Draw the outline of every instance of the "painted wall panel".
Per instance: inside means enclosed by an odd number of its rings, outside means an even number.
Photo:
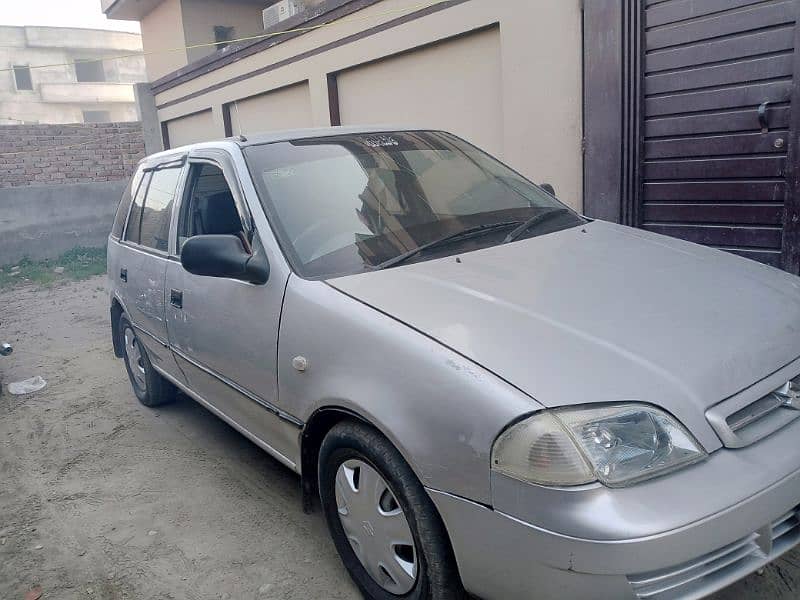
[[[167,126],[170,146],[173,148],[188,144],[220,138],[214,123],[212,116],[212,110],[202,112],[175,119],[167,122]]]
[[[308,82],[303,82],[299,84],[236,101],[230,105],[231,124],[233,134],[244,134],[283,129],[311,127],[313,124],[311,110],[311,103]]]
[[[181,4],[180,0],[167,0],[160,3],[140,21],[141,28],[142,42],[147,54],[145,58],[148,78],[152,81],[186,65],[188,61],[187,52],[183,47],[186,43],[182,20]]]
[[[337,77],[342,125],[379,124],[396,124],[448,130],[495,154],[501,155],[503,148],[502,79],[499,29],[493,28],[359,67],[340,73]]]

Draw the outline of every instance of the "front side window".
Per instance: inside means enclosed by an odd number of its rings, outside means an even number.
[[[236,235],[247,245],[241,218],[237,209],[234,197],[221,169],[216,165],[209,163],[193,163],[190,168],[184,199],[181,209],[178,224],[178,253],[187,239],[197,235]]]
[[[442,132],[416,131],[336,136],[259,145],[245,148],[245,157],[261,199],[295,271],[305,277],[323,278],[362,272],[378,268],[387,268],[410,253],[409,261],[418,261],[499,244],[514,230],[527,222],[534,224],[519,237],[548,233],[586,222],[552,196],[486,154],[454,136]]]

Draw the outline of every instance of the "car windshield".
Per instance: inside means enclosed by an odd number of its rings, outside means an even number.
[[[297,274],[310,278],[326,278],[357,273],[464,252],[573,227],[586,222],[552,196],[485,153],[450,134],[430,131],[410,131],[335,136],[249,146],[243,151],[258,192],[286,254]],[[552,212],[540,220],[536,216]]]

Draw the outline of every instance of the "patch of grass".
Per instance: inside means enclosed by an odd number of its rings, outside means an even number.
[[[39,285],[48,286],[58,281],[69,280],[83,280],[106,272],[106,248],[76,247],[66,252],[56,259],[49,259],[41,261],[33,261],[26,258],[15,265],[4,265],[0,271],[0,289],[28,283],[34,283]],[[63,273],[57,273],[55,269],[63,266]]]

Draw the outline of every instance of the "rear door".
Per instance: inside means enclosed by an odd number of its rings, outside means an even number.
[[[158,368],[173,376],[178,376],[177,366],[169,351],[165,315],[165,281],[170,227],[175,196],[179,187],[185,160],[172,161],[146,167],[140,184],[132,202],[127,222],[120,241],[122,247],[114,264],[112,276],[117,278],[119,291],[123,305],[141,341],[147,349],[150,360]]]
[[[277,386],[277,360],[278,326],[288,274],[273,268],[266,285],[255,285],[237,280],[194,275],[184,270],[180,262],[181,247],[187,239],[196,235],[235,235],[252,240],[254,250],[264,252],[258,232],[254,230],[251,208],[260,210],[256,200],[248,206],[230,156],[224,150],[196,150],[189,159],[187,181],[178,212],[173,260],[167,263],[166,284],[168,334],[173,353],[197,399],[229,421],[241,431],[260,442],[262,446],[291,467],[296,465],[287,457],[296,455],[298,427],[299,422],[278,407]]]

